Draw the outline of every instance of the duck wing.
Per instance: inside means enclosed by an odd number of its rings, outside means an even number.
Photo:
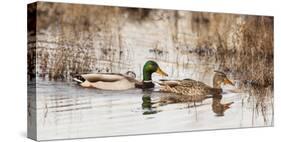
[[[180,84],[180,81],[178,80],[168,80],[160,79],[160,82],[156,82],[160,85],[165,86],[166,85],[172,87],[176,86]]]
[[[205,84],[205,83],[191,79],[183,79],[185,80],[181,80],[179,85],[187,87],[202,88],[213,88],[211,87],[210,86]]]
[[[182,94],[191,95],[198,95],[198,96],[202,95],[204,96],[210,94],[217,94],[222,92],[222,90],[217,88],[214,88],[202,82],[190,79],[183,79],[185,80],[181,80],[179,85],[174,87],[182,93]]]
[[[125,75],[114,73],[96,73],[92,74],[85,74],[81,75],[83,78],[90,82],[95,82],[99,81],[108,82],[113,82],[121,80],[127,77],[123,76]]]

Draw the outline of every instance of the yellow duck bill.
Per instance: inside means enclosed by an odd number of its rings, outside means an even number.
[[[231,84],[229,85],[235,86],[234,83],[229,80],[230,79],[225,78],[224,81],[225,86],[227,84]]]
[[[156,73],[157,73],[163,76],[168,76],[168,74],[163,71],[158,67]]]

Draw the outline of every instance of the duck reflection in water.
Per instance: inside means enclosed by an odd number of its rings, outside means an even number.
[[[188,107],[199,107],[203,105],[202,103],[200,104],[195,103],[197,102],[192,102],[185,100],[187,99],[182,99],[182,96],[177,96],[173,95],[168,97],[167,96],[163,97],[164,96],[160,97],[161,101],[159,101],[153,102],[150,95],[144,95],[142,98],[142,103],[143,115],[146,115],[155,114],[159,112],[162,112],[157,108],[159,107],[171,104],[182,103],[194,104],[193,105]],[[224,112],[229,109],[234,102],[222,103],[222,101],[223,95],[219,94],[216,94],[212,96],[212,105],[211,103],[212,110],[215,114],[217,116],[224,116]]]
[[[158,104],[156,103],[158,102],[152,102],[152,100],[150,94],[147,94],[143,95],[142,99],[142,103],[143,115],[155,114],[161,111],[157,110],[157,106],[157,105],[156,106],[153,104]]]
[[[226,104],[221,103],[221,100],[223,96],[220,94],[215,94],[217,95],[213,95],[212,102],[212,111],[218,116],[224,116],[224,112],[228,109],[230,108],[230,105],[234,103],[235,102],[224,103]]]

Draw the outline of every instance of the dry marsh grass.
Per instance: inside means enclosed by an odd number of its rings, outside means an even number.
[[[71,78],[72,75],[82,73],[100,71],[96,66],[97,60],[104,60],[109,62],[124,63],[129,62],[128,58],[123,57],[128,55],[124,54],[126,41],[121,30],[126,23],[131,23],[140,26],[149,23],[156,23],[162,20],[162,26],[166,26],[172,32],[166,35],[172,37],[172,43],[176,56],[186,56],[184,51],[190,53],[194,53],[207,63],[210,62],[210,58],[215,58],[220,70],[233,75],[244,84],[250,84],[254,86],[266,87],[271,86],[273,89],[273,17],[265,16],[238,15],[232,14],[209,13],[180,11],[159,10],[132,8],[125,8],[98,6],[52,3],[37,3],[37,35],[37,60],[40,65],[38,72],[42,78],[47,77],[54,80],[61,79],[63,80]],[[155,54],[155,58],[160,59],[168,57],[167,47],[162,47],[157,45],[147,51]],[[180,67],[180,61],[169,61],[178,64],[174,67]],[[112,70],[112,65],[105,70],[109,72]],[[187,56],[187,60],[183,63],[184,67],[189,60]],[[30,38],[34,36],[30,30]],[[28,13],[32,16],[32,11]],[[97,52],[102,53],[97,56]],[[160,43],[156,40],[154,43]],[[40,43],[46,43],[41,45]]]

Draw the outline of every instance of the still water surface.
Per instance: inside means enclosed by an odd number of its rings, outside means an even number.
[[[140,134],[186,131],[233,128],[264,126],[273,126],[273,116],[272,111],[268,111],[265,116],[255,110],[256,99],[252,98],[245,92],[238,92],[228,91],[229,87],[224,88],[223,98],[220,103],[234,102],[228,110],[219,115],[213,111],[212,106],[213,99],[211,98],[205,100],[200,103],[196,103],[195,107],[193,103],[161,104],[157,103],[165,94],[157,92],[146,92],[136,89],[124,91],[106,91],[91,89],[85,89],[72,82],[49,81],[37,79],[37,115],[38,139],[42,140],[47,139],[75,138],[80,137],[94,137],[119,135]],[[151,101],[156,103],[148,103],[144,101],[146,97],[151,98]]]

